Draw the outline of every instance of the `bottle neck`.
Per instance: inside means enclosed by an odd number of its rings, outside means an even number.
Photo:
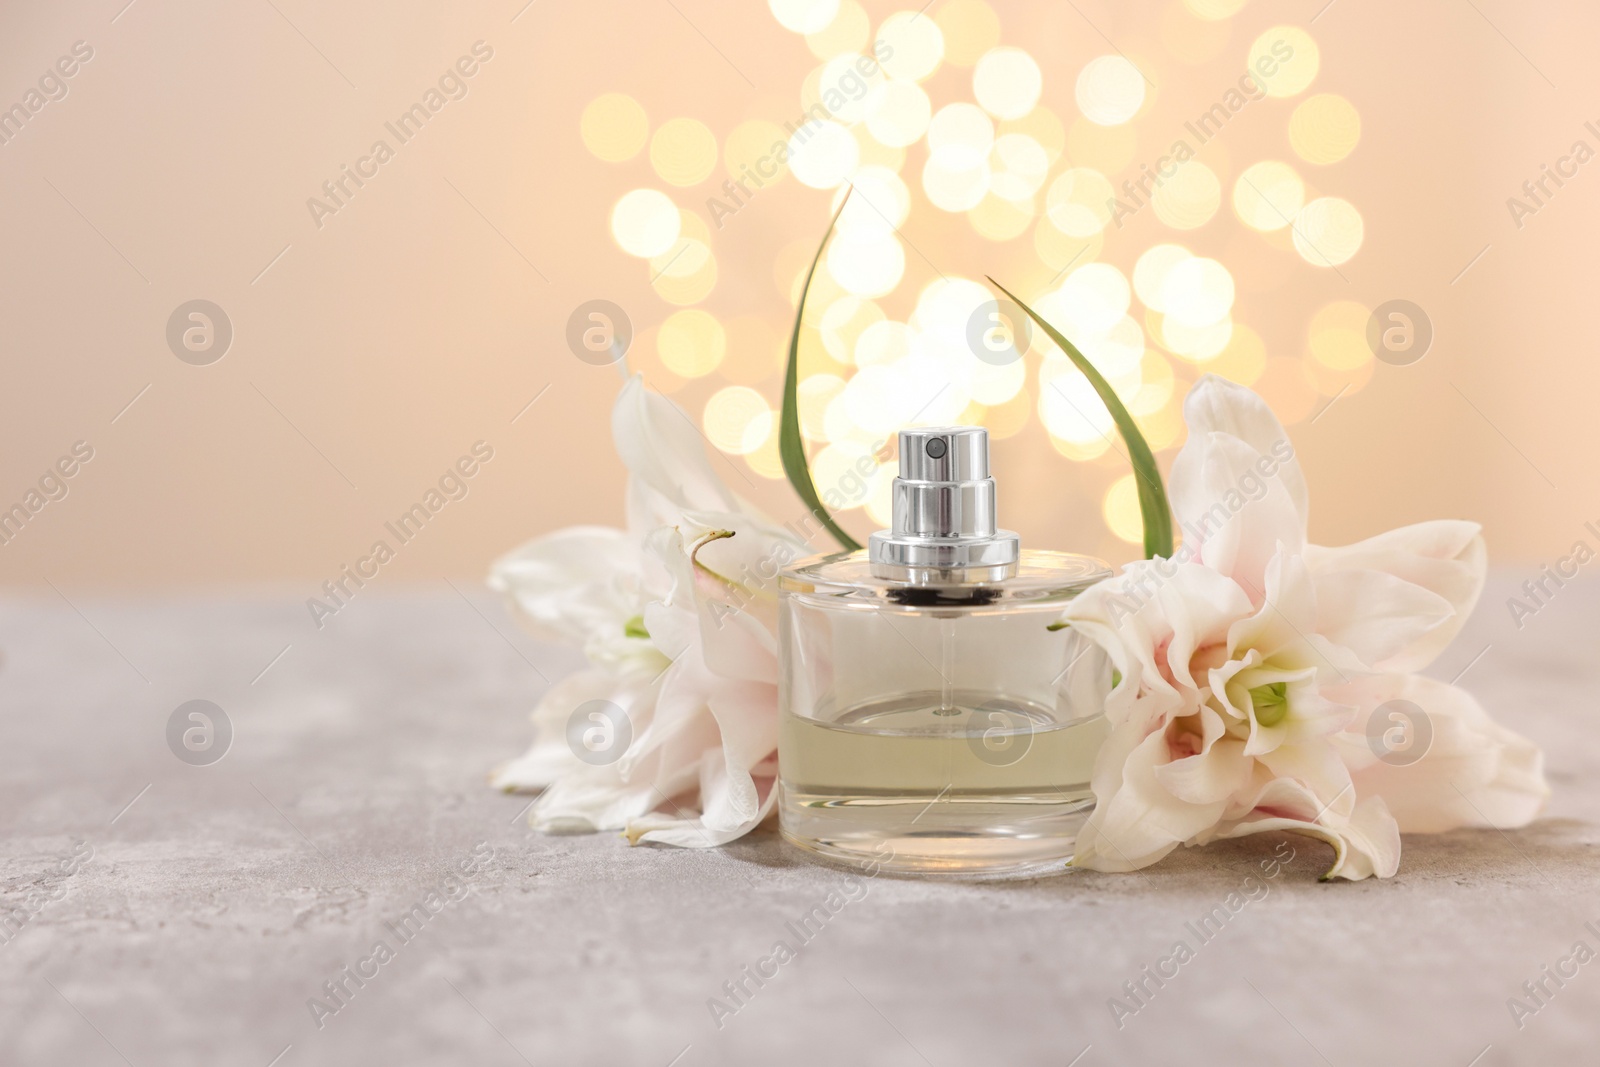
[[[1020,550],[1017,534],[997,528],[995,480],[989,475],[986,432],[980,427],[944,427],[902,431],[900,435],[900,471],[892,486],[892,518],[890,528],[873,534],[869,540],[869,559],[879,576],[918,584],[945,585],[997,580],[1013,574]]]

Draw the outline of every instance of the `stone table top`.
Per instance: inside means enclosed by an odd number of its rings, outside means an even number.
[[[1330,851],[1310,839],[1267,836],[1179,853],[1141,874],[1067,874],[997,884],[876,878],[801,942],[790,927],[845,884],[840,871],[807,861],[765,828],[719,851],[631,848],[617,836],[538,837],[519,818],[529,799],[487,789],[485,771],[527,744],[527,711],[548,682],[578,665],[574,653],[522,637],[489,595],[463,586],[364,594],[317,631],[298,595],[110,599],[73,592],[9,595],[0,603],[1,899],[11,912],[0,942],[0,1063],[15,1065],[637,1064],[1103,1065],[1108,1064],[1397,1064],[1453,1067],[1600,1062],[1600,962],[1577,962],[1576,942],[1600,951],[1596,802],[1599,585],[1571,585],[1518,631],[1504,605],[1520,575],[1501,574],[1436,674],[1461,679],[1501,720],[1545,746],[1555,798],[1547,815],[1529,829],[1406,837],[1400,875],[1385,882],[1319,884]],[[180,762],[166,742],[173,709],[194,698],[215,702],[234,732],[226,758],[206,766]],[[1190,928],[1276,855],[1294,858],[1204,940]],[[783,939],[799,951],[759,985],[745,976]],[[1506,1002],[1540,979],[1549,991],[1518,1026]],[[1149,990],[1133,1014],[1111,1010],[1130,980]],[[1181,939],[1193,948],[1182,965],[1161,964]],[[1170,973],[1157,987],[1145,967]]]

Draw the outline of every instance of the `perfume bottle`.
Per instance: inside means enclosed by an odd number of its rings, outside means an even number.
[[[1096,752],[1109,732],[1103,709],[1112,671],[1106,654],[1071,628],[1055,625],[1067,601],[1112,572],[1100,559],[1051,551],[1021,550],[1017,533],[996,528],[995,483],[989,473],[987,432],[978,426],[906,429],[899,434],[899,474],[892,486],[892,528],[872,535],[867,550],[811,558],[783,571],[780,580],[780,824],[787,841],[834,860],[904,873],[994,874],[1041,871],[1070,861],[1076,834],[1094,806],[1089,780]]]

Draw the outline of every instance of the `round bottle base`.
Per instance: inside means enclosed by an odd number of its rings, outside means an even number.
[[[1077,834],[1094,806],[1092,796],[1073,796],[1054,791],[1047,795],[937,795],[925,797],[823,794],[785,787],[779,802],[783,839],[803,850],[853,868],[920,876],[997,877],[1050,873],[1061,870],[1071,861]]]

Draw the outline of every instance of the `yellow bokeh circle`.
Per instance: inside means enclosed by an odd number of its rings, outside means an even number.
[[[1233,194],[1233,206],[1240,219],[1251,228],[1262,231],[1278,230],[1290,224],[1304,204],[1305,186],[1298,174],[1286,163],[1269,160],[1254,164],[1242,171],[1235,183]]]
[[[706,298],[714,288],[718,277],[717,262],[709,246],[698,238],[685,238],[663,254],[651,259],[652,287],[667,302],[682,306],[698,303]]]
[[[806,34],[806,45],[817,58],[827,60],[841,54],[856,52],[863,48],[870,32],[870,23],[866,11],[854,0],[842,0],[834,17],[823,29]]]
[[[1244,7],[1247,0],[1183,0],[1184,7],[1199,18],[1212,21],[1225,19],[1231,17]]]
[[[1089,168],[1072,168],[1061,173],[1051,184],[1046,195],[1046,216],[1052,225],[1063,234],[1082,239],[1100,233],[1111,220],[1111,212],[1108,206],[1114,195],[1110,182],[1102,173]]]
[[[1134,289],[1142,303],[1154,311],[1165,311],[1163,294],[1167,278],[1175,266],[1192,257],[1192,253],[1182,246],[1174,244],[1158,244],[1146,250],[1137,260],[1133,271],[1132,280]]]
[[[727,338],[722,324],[710,313],[697,309],[685,309],[672,313],[660,326],[655,340],[662,365],[685,380],[702,377],[717,369],[727,353]]]
[[[867,95],[865,101],[866,125],[873,138],[887,147],[904,148],[921,139],[926,132],[932,115],[931,103],[925,91],[913,81],[901,80],[890,80],[874,86]]]
[[[620,162],[633,158],[643,147],[648,137],[649,126],[646,112],[636,100],[623,93],[608,93],[597,98],[584,109],[580,122],[580,134],[587,149],[599,159],[609,162]]]
[[[1036,60],[1023,49],[1012,47],[996,47],[980,57],[975,67],[973,81],[975,99],[986,111],[1000,119],[1018,119],[1028,114],[1038,102],[1042,91],[1042,73]]]
[[[752,190],[781,179],[787,172],[787,168],[780,160],[787,148],[788,133],[775,123],[761,118],[739,123],[728,134],[723,148],[725,165],[730,177]]]
[[[717,448],[727,453],[743,455],[753,452],[761,446],[773,430],[774,416],[763,395],[750,387],[734,385],[721,388],[708,399],[703,414],[703,425],[706,435]]]
[[[1168,324],[1176,323],[1185,327],[1198,328],[1222,321],[1231,310],[1235,296],[1235,285],[1231,274],[1221,262],[1207,257],[1189,257],[1173,265],[1166,275],[1161,294],[1161,305]]]
[[[1216,214],[1221,202],[1221,186],[1217,175],[1205,163],[1192,159],[1179,165],[1175,173],[1156,188],[1151,200],[1154,210],[1162,222],[1176,229],[1195,229],[1205,224]]]
[[[840,5],[839,0],[768,0],[769,9],[780,24],[792,32],[807,35],[822,32],[833,22],[838,13]]]
[[[859,165],[860,151],[857,141],[845,127],[830,121],[819,121],[802,127],[791,137],[788,147],[788,164],[791,171],[803,184],[816,189],[830,189],[842,184]]]
[[[1308,32],[1298,27],[1277,26],[1256,37],[1247,54],[1247,69],[1269,96],[1282,98],[1291,97],[1305,90],[1315,78],[1321,62],[1317,44]]]
[[[715,167],[717,159],[717,140],[708,127],[696,119],[681,117],[666,121],[657,129],[650,142],[650,158],[653,169],[664,181],[677,186],[691,186],[704,181]]]
[[[673,246],[681,233],[681,221],[678,209],[671,199],[658,190],[645,188],[633,190],[623,195],[614,206],[610,220],[613,237],[626,253],[643,258],[655,257]]]
[[[1088,120],[1102,126],[1117,126],[1128,122],[1137,114],[1145,99],[1146,84],[1143,76],[1131,61],[1120,55],[1105,55],[1090,61],[1081,71],[1075,84],[1075,95],[1079,108]]]
[[[955,66],[966,67],[974,65],[982,55],[998,44],[1000,36],[1000,21],[994,10],[981,0],[947,0],[934,8],[933,14],[945,40],[945,59]]]
[[[1290,117],[1289,140],[1294,152],[1307,162],[1320,165],[1335,163],[1347,157],[1358,144],[1361,132],[1361,120],[1357,109],[1345,98],[1336,94],[1324,93],[1311,96],[1299,104]]]
[[[917,82],[931,76],[939,67],[945,56],[945,39],[939,23],[925,14],[915,11],[903,11],[891,15],[882,22],[874,42],[874,54],[880,60],[884,73],[891,78]]]
[[[1313,316],[1308,328],[1309,353],[1315,361],[1334,371],[1353,371],[1372,361],[1373,353],[1366,340],[1366,329],[1370,311],[1362,305],[1353,301],[1339,300],[1326,305]]]
[[[1364,222],[1359,212],[1349,201],[1333,197],[1324,197],[1309,202],[1295,217],[1293,228],[1293,241],[1295,249],[1305,261],[1315,266],[1335,267],[1349,260],[1360,248],[1364,235]]]
[[[1137,482],[1134,474],[1127,474],[1116,480],[1108,489],[1103,499],[1102,510],[1103,517],[1110,531],[1119,539],[1130,544],[1143,544],[1143,521],[1139,503]]]
[[[810,375],[799,383],[797,390],[797,409],[803,434],[809,441],[826,441],[825,416],[828,405],[842,392],[845,386],[844,380],[836,375],[823,373]]]
[[[1003,198],[991,192],[977,205],[967,212],[969,221],[975,231],[985,238],[995,241],[1008,241],[1026,232],[1036,215],[1032,197],[1015,200]]]

